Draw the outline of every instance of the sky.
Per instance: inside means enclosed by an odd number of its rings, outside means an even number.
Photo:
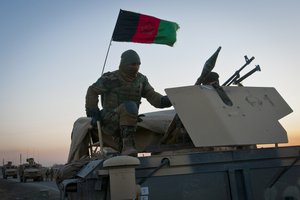
[[[71,139],[70,138],[74,120],[85,115],[85,96],[87,88],[100,77],[103,67],[105,72],[117,70],[121,53],[129,48],[137,51],[141,58],[140,72],[146,75],[156,91],[165,94],[165,88],[193,85],[199,76],[206,60],[221,46],[221,50],[214,70],[219,73],[221,83],[225,82],[231,75],[245,63],[245,54],[248,58],[255,57],[252,63],[242,71],[241,76],[259,64],[262,69],[243,81],[243,86],[266,87],[274,87],[292,108],[293,112],[279,121],[288,133],[289,143],[284,145],[300,145],[300,96],[299,92],[300,80],[300,62],[298,58],[300,50],[300,16],[299,12],[300,0],[256,0],[250,1],[224,0],[199,1],[195,0],[175,1],[153,0],[149,1],[133,0],[117,0],[113,1],[95,0],[0,0],[0,156],[1,162],[11,160],[16,164],[28,157],[33,157],[43,165],[62,164],[66,162]],[[112,42],[105,66],[104,62],[112,34],[120,9],[136,12],[179,23],[180,28],[177,33],[177,41],[173,47],[155,44],[144,44],[125,42]],[[147,101],[143,101],[139,112],[157,111]]]

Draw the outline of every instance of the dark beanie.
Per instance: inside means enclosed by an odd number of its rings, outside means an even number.
[[[128,50],[122,53],[121,58],[120,65],[126,65],[134,63],[141,64],[139,56],[134,50],[130,49],[131,50]]]

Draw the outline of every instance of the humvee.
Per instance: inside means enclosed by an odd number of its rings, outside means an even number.
[[[28,158],[26,159],[27,163],[25,163],[19,166],[19,172],[20,182],[25,182],[29,179],[31,179],[34,181],[43,181],[43,170],[41,164],[36,163],[34,160],[34,158]]]
[[[5,164],[2,168],[2,172],[4,180],[5,179],[9,178],[7,177],[17,178],[18,172],[17,166],[13,165],[12,166],[12,161],[8,161],[7,164]]]
[[[231,200],[252,199],[259,200],[300,199],[300,146],[279,147],[279,143],[288,143],[288,137],[286,131],[278,121],[293,111],[274,87],[244,87],[240,82],[239,87],[227,85],[218,86],[195,84],[197,85],[165,89],[167,94],[171,101],[174,109],[144,114],[138,124],[137,132],[135,136],[136,146],[139,152],[138,157],[121,155],[116,151],[117,147],[109,136],[101,133],[101,125],[99,121],[97,129],[88,126],[91,118],[79,118],[74,124],[69,158],[79,158],[71,160],[59,171],[57,178],[57,184],[61,194],[61,199],[72,199],[79,200],[88,199],[117,200],[121,199],[160,200],[172,199],[177,200],[205,199],[210,200]],[[201,75],[197,82],[201,84],[201,77],[212,71],[219,49],[205,64]],[[89,154],[85,157],[74,156],[82,152],[81,144],[88,141]],[[273,145],[269,147],[260,146],[265,144]],[[246,64],[252,61],[246,58]],[[95,135],[100,139],[96,143]]]

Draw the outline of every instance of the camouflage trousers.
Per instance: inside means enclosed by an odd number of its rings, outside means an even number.
[[[126,101],[118,106],[118,107],[111,111],[107,111],[103,110],[102,121],[102,131],[106,134],[112,135],[112,136],[116,137],[120,137],[120,127],[123,126],[131,126],[136,127],[137,123],[138,113],[138,107],[135,102],[131,101]]]

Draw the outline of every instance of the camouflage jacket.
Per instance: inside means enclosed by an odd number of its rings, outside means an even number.
[[[110,110],[114,109],[122,103],[126,101],[134,101],[137,105],[139,107],[142,97],[147,99],[150,104],[157,108],[162,108],[161,99],[162,95],[155,91],[151,85],[150,85],[146,76],[138,72],[136,79],[130,82],[125,81],[120,75],[119,70],[117,70],[112,72],[108,72],[104,74],[93,84],[88,88],[86,96],[86,104],[85,106],[87,111],[98,108],[98,103],[99,101],[98,96],[101,95],[101,102],[104,109]]]

